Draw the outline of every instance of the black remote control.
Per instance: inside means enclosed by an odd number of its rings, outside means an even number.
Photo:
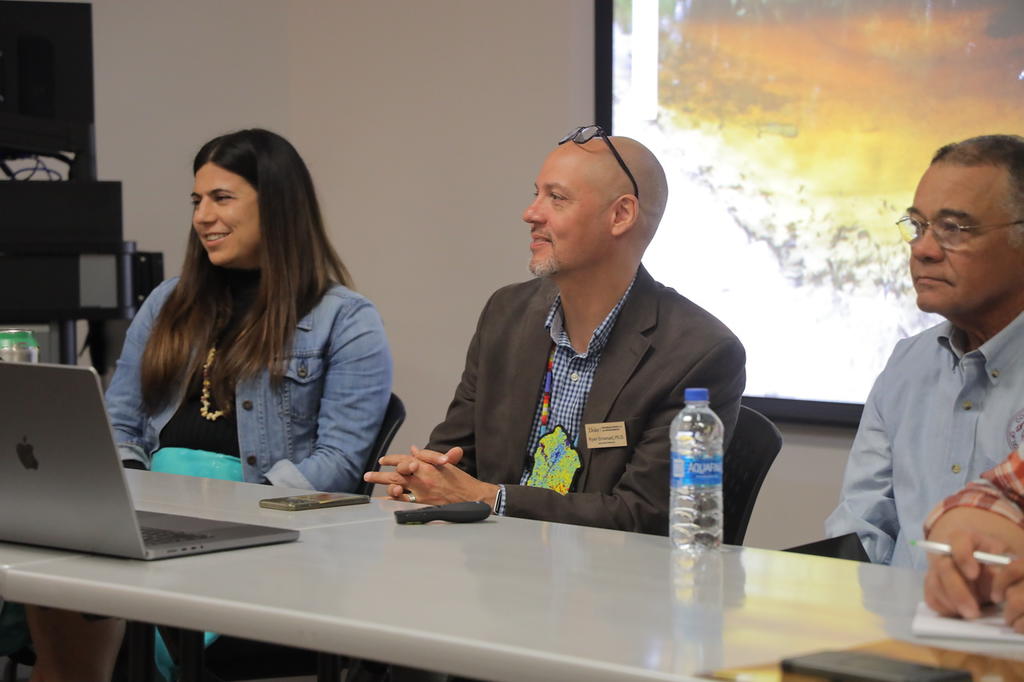
[[[473,522],[482,520],[491,515],[491,507],[486,502],[460,502],[408,510],[394,511],[396,522],[400,524],[420,524],[432,521],[439,520],[457,523]]]

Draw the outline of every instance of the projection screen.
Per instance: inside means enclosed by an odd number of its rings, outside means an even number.
[[[777,418],[855,424],[868,391],[897,340],[936,324],[941,318],[918,311],[908,271],[909,246],[900,239],[895,223],[912,201],[915,186],[935,150],[946,143],[985,133],[1020,133],[1024,106],[1024,3],[1019,0],[619,0],[597,3],[598,122],[647,144],[665,165],[670,183],[669,209],[643,262],[653,275],[714,313],[739,335],[748,353],[746,402]]]

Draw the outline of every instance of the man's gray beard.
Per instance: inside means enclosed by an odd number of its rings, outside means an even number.
[[[530,262],[529,271],[536,277],[540,278],[549,277],[555,274],[559,271],[559,265],[554,258],[549,258],[537,263]]]

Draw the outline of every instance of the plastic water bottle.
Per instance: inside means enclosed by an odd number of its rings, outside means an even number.
[[[721,545],[723,523],[722,483],[723,477],[723,424],[710,408],[707,388],[686,388],[684,394],[685,406],[674,419],[670,427],[671,447],[671,475],[669,533],[674,546],[681,550],[698,551],[717,548]]]

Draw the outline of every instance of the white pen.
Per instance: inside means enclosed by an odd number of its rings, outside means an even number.
[[[979,551],[975,551],[972,556],[980,563],[994,565],[1009,565],[1015,558],[1010,556]],[[924,540],[913,540],[910,544],[920,547],[929,553],[947,555],[952,554],[952,549],[948,544]]]

